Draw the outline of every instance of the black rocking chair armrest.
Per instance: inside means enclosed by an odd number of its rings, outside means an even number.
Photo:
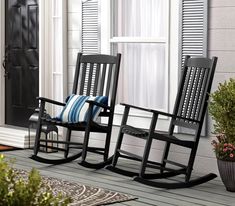
[[[50,103],[55,104],[62,106],[65,106],[67,104],[63,103],[53,100],[43,97],[36,97],[38,98],[36,99],[41,101]]]
[[[196,122],[194,123],[199,123],[199,121],[197,120],[193,120],[195,119],[181,117],[173,114],[160,111],[146,108],[144,108],[132,105],[124,103],[119,103],[122,105],[126,107],[132,108],[144,111],[153,113],[165,116],[167,116],[172,118],[179,119],[187,121]]]
[[[151,112],[152,114],[152,110],[147,108],[144,108],[132,105],[124,103],[120,103],[120,105],[124,105],[123,106],[136,109],[148,112]]]
[[[85,101],[90,104],[91,104],[101,107],[105,109],[111,110],[111,107],[98,102],[90,100]]]
[[[199,121],[197,120],[193,120],[195,119],[181,117],[173,114],[160,111],[146,108],[144,108],[132,105],[124,103],[119,103],[122,105],[126,107],[132,108],[144,111],[153,113],[165,116],[167,116],[172,118],[179,119],[187,121],[196,122],[194,123],[199,123]]]
[[[151,110],[151,112],[161,115],[166,116],[177,119],[188,121],[198,123],[200,123],[200,121],[194,119],[182,117],[169,113],[164,112],[156,110]]]

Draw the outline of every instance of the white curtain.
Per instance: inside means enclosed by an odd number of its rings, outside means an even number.
[[[163,110],[167,109],[168,83],[168,68],[166,68],[166,42],[145,43],[117,43],[118,52],[122,53],[122,61],[118,93],[118,102],[123,102],[145,107],[159,109]],[[116,4],[114,24],[114,37],[131,37],[148,39],[167,39],[167,28],[168,24],[167,19],[167,7],[166,0],[117,0]]]

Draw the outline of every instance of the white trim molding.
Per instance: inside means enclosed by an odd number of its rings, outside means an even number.
[[[100,39],[101,53],[106,54],[110,54],[111,52],[110,44],[111,30],[111,10],[111,1],[109,0],[100,0],[100,37],[101,37]]]
[[[51,23],[49,20],[50,1],[46,0],[40,0],[39,3],[39,96],[43,96],[48,97],[50,96],[49,90],[46,89],[50,86],[48,85],[49,79],[49,73],[51,66],[49,62],[51,58],[49,50],[49,39],[48,37],[50,33]]]
[[[57,2],[53,1],[43,0],[39,0],[39,32],[40,32],[39,37],[39,83],[39,95],[49,98],[53,98],[55,95],[56,87],[61,88],[60,93],[61,91],[63,100],[67,94],[67,1],[59,1],[61,10],[61,16],[55,16],[53,13],[53,4]],[[61,35],[61,42],[58,42],[58,45],[61,46],[61,50],[63,54],[60,56],[63,58],[56,58],[61,62],[59,63],[61,67],[59,73],[57,72],[58,70],[55,60],[55,53],[54,49],[55,43],[53,39],[57,35]],[[61,26],[62,30],[60,34],[54,33],[54,25],[53,23],[56,17],[61,19]],[[60,82],[60,85],[55,86],[54,76],[58,74],[62,76],[62,82]],[[47,106],[47,111],[51,113],[53,109]],[[59,100],[62,101],[62,99]]]
[[[63,51],[62,58],[63,58],[62,62],[63,80],[63,99],[64,101],[67,96],[68,92],[68,52],[67,54],[68,48],[68,13],[67,15],[68,7],[68,2],[63,0],[62,1],[62,53]]]
[[[110,39],[110,43],[166,43],[167,41],[167,39],[165,38],[156,38],[148,37],[150,38],[134,37],[112,37],[114,38]]]

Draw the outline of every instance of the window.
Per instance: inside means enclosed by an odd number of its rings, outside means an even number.
[[[113,0],[109,8],[111,8],[110,14],[111,18],[110,25],[112,33],[108,37],[112,53],[122,52],[121,73],[119,79],[118,103],[123,102],[145,107],[166,111],[173,111],[174,103],[178,81],[178,32],[179,0]],[[131,110],[129,120],[131,124],[138,127],[149,128],[151,118],[149,118],[151,114],[137,110]],[[167,130],[169,125],[169,119],[160,115],[157,129],[163,130]],[[123,111],[123,107],[116,105],[114,124],[120,125]],[[102,24],[101,27],[101,39],[104,39],[102,33]]]
[[[144,107],[152,108],[165,111],[168,110],[168,45],[169,38],[168,36],[169,18],[169,0],[114,0],[112,6],[113,26],[112,24],[113,34],[110,42],[112,43],[113,51],[122,53],[122,62],[117,101],[133,104]]]

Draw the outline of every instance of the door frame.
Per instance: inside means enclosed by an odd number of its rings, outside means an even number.
[[[5,50],[4,52],[5,44],[5,1],[0,1],[0,93],[1,97],[4,97],[4,98],[0,98],[0,125],[5,124],[5,83],[4,72],[2,65],[2,63],[4,56]]]
[[[51,88],[52,70],[52,59],[50,54],[49,56],[50,49],[49,51],[49,46],[48,42],[50,42],[52,38],[48,30],[51,26],[51,21],[48,21],[51,9],[51,5],[48,0],[38,0],[39,8],[39,96],[51,97],[53,88]],[[2,67],[2,62],[4,58],[5,51],[5,0],[1,0],[0,3],[0,96],[4,98],[0,98],[0,125],[5,125],[5,84],[4,71]],[[66,25],[67,17],[67,5],[66,1],[62,1],[63,6],[64,8],[62,13],[63,25],[63,35],[62,39],[63,43],[63,63],[64,73],[67,66],[67,23]],[[64,92],[67,88],[67,85],[64,85]]]

